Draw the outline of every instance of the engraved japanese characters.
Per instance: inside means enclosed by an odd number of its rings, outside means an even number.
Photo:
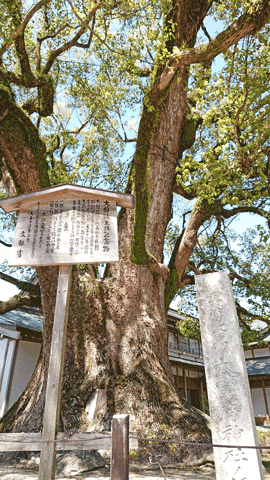
[[[225,272],[195,276],[196,291],[198,302],[203,351],[211,420],[212,438],[214,444],[227,446],[223,448],[215,447],[214,454],[217,480],[263,480],[262,465],[258,449],[233,448],[229,447],[238,445],[257,446],[257,438],[249,386],[238,322],[230,279]]]

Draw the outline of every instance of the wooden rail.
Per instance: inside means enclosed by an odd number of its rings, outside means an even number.
[[[41,451],[45,444],[54,451],[77,451],[81,450],[85,451],[98,450],[111,450],[111,480],[129,480],[129,449],[138,449],[138,440],[134,438],[129,438],[129,415],[114,415],[112,422],[112,432],[100,433],[89,433],[85,432],[70,435],[61,432],[57,434],[56,440],[44,440],[42,433],[0,433],[0,451],[4,452],[11,451]],[[55,468],[50,473],[52,480],[55,478]]]
[[[71,435],[59,432],[57,436],[57,440],[55,442],[57,451],[61,450],[65,451],[72,450],[84,450],[86,451],[104,449],[108,450],[112,448],[112,436],[111,432],[105,433],[79,433]],[[0,433],[0,451],[40,451],[43,442],[41,433]],[[138,441],[135,439],[129,439],[129,449],[138,449]]]

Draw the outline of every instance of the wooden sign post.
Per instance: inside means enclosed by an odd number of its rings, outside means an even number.
[[[56,445],[60,411],[61,392],[65,349],[72,264],[117,262],[119,258],[118,252],[117,219],[116,206],[133,208],[133,195],[111,192],[66,184],[2,200],[0,205],[6,213],[19,209],[19,215],[9,262],[9,266],[40,266],[59,265],[59,272],[53,330],[46,393],[39,475],[39,480],[54,480],[55,475]]]
[[[68,313],[72,267],[68,265],[59,266],[59,275],[58,280],[53,332],[52,337],[46,394],[44,416],[42,436],[42,441],[47,443],[42,443],[40,460],[39,475],[39,480],[53,480],[55,475],[56,449],[55,441],[57,436],[57,431],[59,422],[61,393],[62,380],[66,339]]]

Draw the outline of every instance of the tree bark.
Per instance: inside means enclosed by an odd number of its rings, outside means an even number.
[[[129,413],[131,428],[140,433],[163,433],[165,427],[170,433],[194,440],[210,439],[206,418],[179,396],[175,388],[167,351],[167,308],[178,288],[183,285],[182,279],[197,238],[198,229],[211,213],[207,205],[196,205],[182,238],[177,243],[169,268],[163,265],[163,252],[166,229],[171,217],[172,195],[174,190],[175,170],[179,155],[185,148],[184,136],[186,120],[188,75],[190,63],[211,61],[214,57],[248,34],[254,34],[269,18],[269,1],[262,0],[261,5],[252,15],[244,15],[204,48],[194,47],[197,34],[212,3],[208,0],[172,0],[164,21],[165,40],[158,51],[149,91],[145,98],[139,127],[138,140],[126,191],[134,193],[136,203],[134,212],[123,208],[118,217],[120,263],[107,265],[103,280],[97,278],[95,268],[90,265],[73,267],[73,272],[63,384],[60,430],[72,432],[109,429],[112,414]],[[23,110],[17,107],[9,90],[2,85],[0,89],[0,155],[4,158],[1,168],[8,195],[31,192],[50,185],[45,146],[37,130]],[[36,369],[27,389],[1,421],[1,431],[40,431],[42,427],[47,374],[54,314],[58,267],[38,267],[38,273],[44,319],[42,349]],[[41,102],[41,114],[51,114],[53,106],[53,84],[49,74],[54,61],[61,53],[78,44],[78,35],[87,29],[84,24],[72,40],[52,52],[43,70],[48,76],[44,85],[41,77],[31,79],[31,85],[22,82],[24,74],[30,68],[26,62],[20,64],[21,74],[1,71],[2,79],[27,88],[39,87],[39,93],[48,87],[49,101]],[[85,412],[85,405],[97,388],[106,389],[106,404],[95,421],[90,421]],[[19,54],[24,51],[22,22],[1,50],[6,50],[14,39]],[[164,46],[170,57],[167,63],[163,56]],[[29,112],[38,110],[34,104],[29,106]],[[188,455],[187,451],[180,451],[180,456]],[[50,3],[45,0],[37,3],[43,5]]]
[[[4,159],[6,166],[15,186],[17,194],[22,193],[29,192],[49,186],[48,167],[46,160],[46,149],[44,144],[40,138],[37,130],[31,121],[23,111],[15,105],[8,90],[0,86],[0,151]]]
[[[93,266],[74,267],[71,293],[61,409],[60,430],[74,432],[79,430],[88,431],[108,429],[113,414],[129,413],[131,429],[143,434],[154,431],[161,433],[165,425],[171,433],[195,439],[209,439],[209,432],[205,417],[180,397],[175,388],[167,351],[167,325],[164,299],[165,289],[165,282],[162,276],[153,274],[146,266],[133,265],[130,261],[130,246],[133,224],[133,214],[129,211],[122,211],[119,216],[119,230],[120,260],[118,264],[107,265],[105,279],[97,279]],[[42,429],[42,424],[47,370],[55,300],[55,293],[58,269],[55,267],[50,269],[38,268],[45,320],[43,335],[42,353],[34,375],[29,386],[18,401],[5,416],[2,422],[2,431],[38,431]],[[107,397],[106,406],[95,421],[88,421],[85,412],[85,404],[97,388],[105,388]],[[181,450],[181,456],[191,454]]]
[[[81,430],[92,430],[109,428],[112,415],[116,413],[129,413],[131,417],[131,428],[142,433],[151,432],[154,428],[158,433],[166,425],[172,432],[195,439],[210,438],[207,423],[203,415],[180,398],[175,388],[167,351],[167,329],[165,299],[166,279],[161,275],[151,272],[147,266],[133,264],[130,260],[130,250],[134,219],[134,213],[123,208],[118,218],[119,245],[120,261],[116,264],[108,265],[103,279],[96,278],[95,269],[91,265],[74,267],[68,325],[68,334],[64,372],[60,429],[71,432]],[[39,267],[37,270],[41,292],[44,317],[42,350],[39,361],[29,386],[16,403],[5,416],[1,425],[2,431],[40,431],[42,426],[47,373],[56,294],[56,288],[58,271],[58,267]],[[85,412],[86,403],[97,388],[105,388],[107,396],[106,406],[97,419],[92,422],[87,419]],[[38,174],[30,180],[31,184],[27,184],[25,175],[17,176],[21,192],[40,189]],[[149,247],[162,260],[161,246],[154,250],[155,242],[150,242]],[[154,225],[157,220],[155,217],[149,224]],[[17,142],[16,148],[19,154],[20,146]],[[9,155],[5,159],[9,167]],[[167,212],[170,199],[168,194]],[[155,210],[149,217],[156,214]],[[4,135],[1,142],[5,142]]]
[[[122,208],[118,218],[120,262],[116,264],[107,265],[103,280],[96,278],[94,267],[88,265],[73,267],[73,274],[68,325],[68,335],[64,371],[60,429],[67,431],[89,430],[109,428],[112,415],[116,413],[130,413],[131,428],[139,432],[161,432],[164,426],[174,433],[195,440],[209,438],[209,431],[205,417],[179,396],[175,388],[167,351],[166,295],[169,274],[168,270],[149,267],[162,264],[165,232],[171,216],[172,195],[175,178],[175,167],[181,147],[185,124],[187,97],[188,67],[184,65],[171,78],[164,65],[160,65],[158,53],[151,89],[145,100],[139,128],[138,141],[127,189],[135,194],[136,202],[135,212]],[[30,192],[49,185],[45,155],[45,147],[31,121],[13,102],[6,90],[0,90],[2,102],[0,113],[0,150],[18,193]],[[40,285],[44,318],[43,340],[40,358],[35,372],[27,389],[3,419],[1,426],[2,431],[40,431],[42,427],[47,372],[57,284],[57,267],[39,267],[37,271]],[[188,48],[193,48],[198,31],[211,4],[208,0],[197,2],[193,0],[175,0],[171,11],[164,20],[175,23],[174,39],[167,40],[167,48],[171,53],[174,47],[180,48],[184,41]],[[193,231],[187,229],[186,235],[176,257],[175,267],[181,277],[193,248],[197,230],[205,217],[202,211],[194,220]],[[106,405],[96,420],[91,422],[85,415],[86,403],[97,388],[106,388],[107,399]],[[166,88],[160,88],[161,80],[166,83]]]

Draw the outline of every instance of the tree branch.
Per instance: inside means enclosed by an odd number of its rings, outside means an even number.
[[[29,77],[30,76],[25,76],[9,71],[1,71],[1,76],[3,79],[8,81],[14,84],[19,86],[23,86],[28,88],[43,87],[47,85],[48,83],[48,77],[40,75],[41,76],[37,77],[33,75]]]
[[[0,243],[5,246],[8,247],[12,247],[12,244],[9,244],[5,242],[2,240],[0,240]]]
[[[136,66],[137,65],[127,66],[127,70],[129,73],[138,77],[149,77],[151,73],[153,70],[153,68],[147,67],[144,68]]]
[[[200,201],[197,201],[190,216],[188,223],[186,227],[178,248],[175,254],[174,265],[176,269],[178,278],[178,288],[182,288],[182,277],[186,268],[189,264],[189,260],[197,240],[198,231],[203,222],[213,213],[209,211],[209,205],[207,204],[202,205]]]
[[[20,65],[21,71],[24,76],[26,75],[30,77],[34,74],[32,74],[29,58],[25,46],[24,31],[22,31],[21,34],[16,37],[15,42],[15,48]],[[12,12],[13,23],[15,28],[19,27],[21,22],[21,18],[20,5],[15,1],[11,3],[13,3],[11,12]]]
[[[5,154],[0,151],[1,156],[0,157],[0,164],[1,178],[4,185],[6,191],[7,197],[11,197],[16,195],[17,194],[14,182],[7,168],[7,166],[4,159],[4,155]]]
[[[187,285],[195,285],[195,275],[185,275],[182,279],[181,284],[183,287]]]
[[[169,274],[169,268],[165,265],[160,263],[153,257],[152,256],[148,265],[146,265],[152,273],[156,274],[163,277],[164,280],[167,281]]]
[[[34,113],[38,113],[38,103],[36,99],[30,99],[22,105],[22,108],[29,113],[29,115],[33,114]]]
[[[76,130],[72,130],[66,132],[69,134],[72,134],[76,136],[78,135],[89,122],[89,119],[87,120],[83,123],[82,123],[80,127],[79,126]]]
[[[252,331],[252,330],[248,324],[244,321],[242,316],[241,313],[241,309],[237,306],[236,308],[239,319],[242,325],[250,332]]]
[[[118,136],[119,140],[125,143],[137,142],[137,137],[131,138],[132,139],[127,138],[127,136],[123,126],[121,118],[119,112],[118,114],[120,118],[120,122],[123,130],[124,135],[124,139],[121,135],[115,127],[114,127],[112,119],[108,116],[107,117],[108,120],[111,125],[111,126],[113,130],[116,134]]]
[[[203,272],[198,269],[193,262],[190,261],[188,264],[188,267],[197,275],[201,275]]]
[[[51,0],[40,0],[30,11],[26,16],[22,23],[19,26],[4,44],[0,50],[0,57],[4,56],[3,55],[8,49],[12,44],[15,39],[22,33],[29,22],[35,13],[41,8],[45,5],[51,2]]]
[[[197,241],[198,230],[203,223],[212,213],[208,204],[199,200],[198,199],[191,213],[187,226],[177,240],[170,259],[169,268],[170,275],[166,284],[166,307],[168,307],[178,290],[186,285],[194,284],[194,276],[186,275],[184,270],[188,267],[192,269],[196,274],[205,272],[200,272],[189,259],[192,253],[194,247]]]
[[[44,36],[45,37],[41,37],[36,40],[39,40],[37,41],[41,43],[45,40],[49,39],[54,38],[60,33],[68,27],[70,27],[70,25],[68,23],[66,24],[61,27],[53,34]]]
[[[95,19],[95,14],[94,14],[92,23],[92,27],[91,27],[89,39],[87,44],[77,43],[77,46],[81,48],[89,48],[89,47],[91,43],[94,31]],[[81,18],[76,11],[71,1],[72,0],[68,0],[68,1],[75,16],[79,19],[80,23],[87,28],[89,27],[89,22],[86,21]]]
[[[22,281],[21,281],[1,272],[0,273],[0,279],[1,279],[10,283],[16,286],[22,290],[30,293],[33,295],[40,295],[40,287],[37,285],[32,284],[28,282]]]
[[[1,71],[1,77],[6,80],[14,84],[19,86],[23,86],[27,88],[33,88],[38,87],[38,97],[39,101],[37,105],[36,100],[31,100],[24,105],[26,111],[30,113],[37,112],[44,117],[51,115],[53,111],[54,91],[52,81],[49,77],[41,74],[37,77],[34,75],[17,75],[12,72],[8,71]]]
[[[37,56],[36,63],[36,70],[39,71],[40,71],[41,63],[41,54],[40,56],[41,45],[43,41],[48,39],[50,38],[54,38],[60,33],[68,27],[69,27],[69,24],[65,24],[65,25],[59,28],[54,34],[45,36],[46,37],[37,38],[36,51],[36,58]]]
[[[263,321],[269,325],[270,325],[270,320],[265,319],[265,317],[263,316],[257,315],[259,314],[254,314],[250,312],[243,307],[236,301],[235,304],[236,302],[237,311],[251,318],[255,320],[258,319],[262,321]]]
[[[113,50],[106,42],[106,34],[104,40],[95,32],[94,31],[92,26],[90,37],[91,35],[91,40],[93,35],[95,35],[99,40],[102,43],[113,53],[117,53],[121,55],[125,55],[121,52],[118,52]],[[87,28],[89,23],[85,20],[82,19],[78,14],[71,1],[72,0],[67,0],[70,5],[72,10],[74,14],[80,22],[81,24]],[[77,46],[81,46],[83,48],[88,48],[81,44],[77,44]],[[90,45],[89,43],[88,47]]]
[[[113,53],[115,53],[119,55],[125,56],[127,55],[123,52],[117,51],[113,49],[107,44],[106,40],[101,38],[95,31],[94,34],[98,39],[101,43],[105,45],[107,49]]]
[[[216,56],[225,51],[231,46],[239,41],[247,35],[253,35],[268,22],[270,11],[270,4],[268,0],[262,0],[261,2],[260,9],[251,14],[245,13],[225,30],[219,34],[217,36],[214,40],[206,45],[200,46],[175,53],[168,62],[163,72],[157,85],[157,90],[161,92],[166,90],[181,66],[187,66],[195,63],[199,63],[209,61],[215,58]]]
[[[79,30],[77,34],[73,37],[74,38],[57,49],[53,52],[51,54],[48,59],[44,68],[43,69],[43,73],[48,74],[52,66],[55,59],[64,52],[75,46],[81,47],[81,44],[78,44],[78,42],[79,38],[83,35],[85,31],[88,27],[91,20],[99,9],[103,7],[108,8],[107,4],[102,3],[98,3],[91,11],[88,15],[86,20],[82,20],[83,25],[82,26]],[[92,38],[91,35],[90,33],[90,37]]]
[[[214,41],[213,40],[209,34],[204,24],[203,23],[201,27],[204,33],[210,42]]]
[[[239,206],[232,209],[228,210],[222,207],[218,208],[218,212],[222,217],[227,219],[237,215],[237,214],[246,212],[248,213],[252,213],[257,214],[268,220],[269,218],[269,214],[261,208],[257,207],[249,206]]]
[[[5,302],[0,302],[0,315],[2,315],[8,312],[23,306],[41,307],[41,301],[40,297],[38,297],[30,295],[15,295]]]
[[[242,282],[247,286],[249,287],[250,285],[250,281],[247,279],[241,276],[234,271],[231,271],[230,275],[229,273],[229,277],[231,278],[232,281],[235,278]]]
[[[193,192],[187,192],[183,186],[184,185],[177,185],[177,184],[175,181],[173,188],[173,193],[176,193],[189,200],[196,198],[196,192],[194,188],[192,191]]]
[[[238,108],[234,125],[234,138],[235,144],[240,146],[242,147],[244,146],[243,143],[240,138],[240,134],[239,123],[240,113],[244,111],[247,102],[249,90],[248,87],[245,87],[245,96],[243,104]]]

